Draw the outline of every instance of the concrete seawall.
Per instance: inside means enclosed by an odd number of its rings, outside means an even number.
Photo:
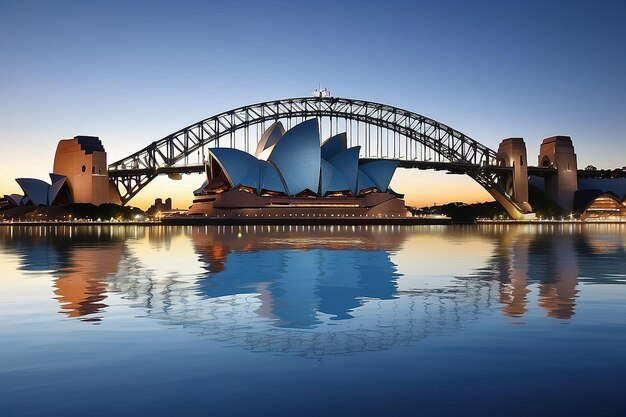
[[[444,225],[451,224],[451,219],[447,218],[279,218],[216,218],[197,216],[181,216],[177,217],[171,217],[162,219],[162,224],[167,225]]]

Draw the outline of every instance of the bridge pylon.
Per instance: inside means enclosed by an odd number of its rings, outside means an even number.
[[[500,143],[496,157],[497,165],[504,167],[509,167],[513,168],[512,173],[502,175],[499,180],[499,185],[511,198],[510,200],[502,198],[502,195],[493,189],[489,191],[496,200],[501,203],[510,215],[515,219],[519,219],[534,218],[535,216],[529,203],[528,180],[527,155],[526,146],[523,138],[506,138]]]
[[[541,145],[538,161],[540,166],[552,168],[556,169],[556,175],[545,178],[545,190],[559,205],[562,209],[570,211],[573,207],[574,199],[574,195],[578,189],[577,158],[571,138],[568,136],[556,136],[544,139]]]

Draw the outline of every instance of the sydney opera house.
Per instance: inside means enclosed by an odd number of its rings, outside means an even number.
[[[211,148],[206,165],[207,179],[201,188],[193,192],[195,197],[188,216],[200,216],[214,218],[314,218],[386,218],[402,218],[408,216],[403,197],[390,189],[389,184],[398,165],[398,161],[364,161],[359,159],[360,146],[348,147],[346,132],[331,137],[321,144],[318,119],[311,119],[300,123],[286,132],[281,122],[275,122],[263,134],[254,155],[231,148]]]

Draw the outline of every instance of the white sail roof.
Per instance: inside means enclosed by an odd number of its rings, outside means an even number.
[[[256,157],[262,160],[266,160],[275,145],[285,133],[285,130],[281,122],[278,121],[269,126],[263,134],[257,146],[255,154]]]
[[[383,192],[387,191],[391,180],[399,163],[398,161],[388,160],[379,160],[375,161],[370,161],[360,165],[359,169],[372,179],[378,189]]]
[[[35,206],[48,206],[48,193],[50,185],[44,181],[38,179],[28,178],[19,178],[15,180],[20,186],[24,192],[26,196],[30,199]]]
[[[232,188],[242,185],[252,187],[258,190],[259,172],[258,160],[253,156],[243,151],[231,148],[209,148],[210,163],[217,162],[225,174]]]
[[[346,150],[347,148],[347,135],[344,131],[343,133],[338,134],[331,137],[324,142],[321,147],[321,157],[328,161],[336,155]]]
[[[300,123],[286,132],[274,147],[269,159],[277,168],[287,189],[287,194],[292,196],[306,190],[317,192],[319,185],[321,159],[318,120],[314,118]]]

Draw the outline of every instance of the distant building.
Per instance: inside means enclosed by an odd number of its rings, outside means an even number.
[[[619,197],[612,193],[609,192],[601,194],[590,201],[583,209],[580,215],[580,219],[584,221],[626,221],[626,195],[622,201]]]
[[[13,206],[33,206],[37,207],[73,203],[90,203],[98,205],[105,203],[121,203],[120,195],[114,183],[109,180],[108,176],[106,152],[99,138],[90,136],[76,136],[75,138],[62,140],[58,142],[54,160],[53,171],[50,175],[51,185],[39,179],[27,178],[20,178],[16,179],[24,194],[4,195],[6,205]]]
[[[164,203],[162,198],[157,198],[152,206],[150,206],[146,212],[147,216],[154,217],[160,213],[164,213],[172,211],[172,198],[166,198]]]

